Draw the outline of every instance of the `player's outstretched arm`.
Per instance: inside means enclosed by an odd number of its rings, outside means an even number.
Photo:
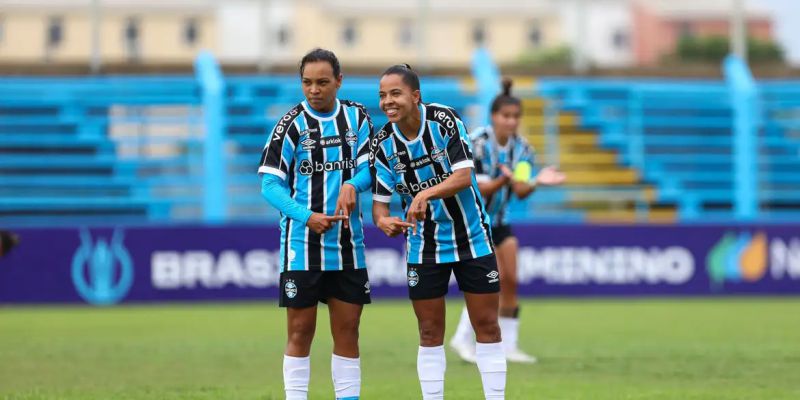
[[[566,180],[566,175],[553,166],[547,166],[540,171],[531,181],[526,180],[520,181],[515,180],[512,186],[512,189],[517,197],[524,199],[534,192],[538,185],[547,186],[555,186],[563,184]]]
[[[298,203],[290,197],[289,190],[284,180],[277,176],[265,172],[262,176],[262,197],[271,205],[283,214],[305,225],[311,216],[312,212]]]

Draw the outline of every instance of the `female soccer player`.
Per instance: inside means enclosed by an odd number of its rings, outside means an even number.
[[[369,146],[372,124],[364,107],[357,103],[337,99],[337,92],[343,82],[338,58],[328,50],[316,49],[303,56],[300,65],[300,77],[305,100],[287,112],[277,123],[265,145],[258,172],[262,177],[262,195],[269,203],[281,212],[281,243],[280,306],[287,309],[288,338],[283,365],[286,400],[306,399],[310,372],[310,348],[315,331],[317,305],[319,301],[328,303],[333,340],[332,375],[336,399],[357,399],[360,393],[360,363],[358,343],[358,328],[363,305],[370,302],[370,290],[364,256],[363,231],[360,213],[349,214],[358,206],[356,192],[370,189]]]
[[[443,105],[422,103],[418,76],[406,64],[388,68],[381,77],[379,90],[380,106],[390,120],[373,139],[370,155],[373,178],[373,218],[379,228],[389,236],[407,233],[407,276],[409,293],[418,322],[420,341],[417,366],[423,399],[442,399],[444,395],[445,353],[443,345],[445,328],[445,299],[451,274],[455,274],[460,289],[464,294],[477,339],[476,357],[486,399],[503,399],[505,389],[506,365],[497,318],[499,299],[499,277],[490,237],[489,218],[484,208],[473,170],[474,166],[469,140],[463,123],[452,109]],[[402,197],[406,214],[406,221],[390,216],[389,206],[391,195],[396,192]]]
[[[503,80],[503,92],[495,98],[491,106],[491,125],[476,130],[471,136],[475,156],[476,174],[479,187],[492,221],[492,233],[501,280],[499,323],[503,338],[503,345],[507,360],[511,362],[532,363],[537,359],[521,351],[518,347],[519,309],[517,295],[517,268],[516,261],[518,242],[508,224],[506,211],[513,194],[522,199],[533,193],[537,185],[557,185],[564,182],[566,176],[553,167],[543,168],[531,182],[530,172],[533,161],[533,151],[525,139],[517,134],[521,116],[521,101],[511,95],[512,80]],[[464,309],[456,333],[450,342],[451,347],[465,360],[475,363],[475,348],[468,311]]]

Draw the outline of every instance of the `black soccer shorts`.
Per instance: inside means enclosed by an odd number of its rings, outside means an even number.
[[[439,263],[407,264],[407,277],[410,299],[415,300],[431,299],[441,297],[447,294],[451,273],[454,273],[459,288],[462,292],[482,294],[489,293],[498,293],[500,289],[499,273],[494,253],[473,259],[449,263]]]
[[[493,242],[495,247],[500,245],[504,241],[509,238],[514,237],[512,230],[510,225],[504,224],[505,225],[493,226],[491,229],[491,234]]]
[[[280,274],[280,298],[279,303],[280,307],[303,308],[313,306],[320,302],[327,303],[328,298],[334,298],[349,303],[362,305],[371,303],[370,288],[367,269],[351,269],[353,270],[329,271],[285,271]]]

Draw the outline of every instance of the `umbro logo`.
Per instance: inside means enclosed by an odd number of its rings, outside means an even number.
[[[397,171],[401,171],[405,169],[406,167],[406,165],[401,162],[398,162],[398,163],[394,165],[394,170]]]
[[[313,150],[315,146],[316,142],[316,141],[310,138],[307,138],[301,142],[303,150]]]
[[[499,272],[497,271],[492,271],[486,275],[489,278],[488,283],[494,283],[499,281]]]

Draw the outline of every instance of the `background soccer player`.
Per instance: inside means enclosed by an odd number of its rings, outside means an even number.
[[[477,129],[471,136],[475,157],[475,170],[479,187],[492,221],[492,233],[501,280],[499,319],[507,361],[533,363],[536,359],[518,349],[519,311],[517,292],[517,261],[518,242],[507,222],[507,209],[513,194],[522,199],[533,193],[537,185],[557,185],[564,182],[566,176],[553,167],[543,168],[531,182],[530,172],[533,161],[533,151],[524,138],[517,134],[521,118],[521,101],[511,95],[512,80],[504,79],[502,93],[495,98],[491,106],[491,125]],[[465,360],[475,363],[475,345],[468,312],[464,309],[456,333],[450,343],[452,348]]]
[[[380,106],[390,120],[374,138],[371,152],[373,179],[373,217],[380,229],[390,236],[407,233],[407,273],[409,293],[418,322],[420,339],[417,365],[423,399],[442,399],[444,395],[445,355],[443,346],[445,327],[445,299],[451,274],[455,274],[460,289],[464,294],[477,339],[476,357],[487,399],[504,399],[506,366],[497,319],[498,306],[499,278],[490,238],[489,218],[484,209],[473,171],[474,166],[469,140],[463,123],[452,109],[441,104],[422,104],[418,77],[406,64],[388,68],[380,80]],[[394,192],[401,196],[406,213],[406,221],[390,216],[389,203]]]
[[[287,399],[306,399],[310,372],[310,348],[315,331],[318,301],[327,302],[333,339],[332,376],[337,399],[357,399],[360,393],[360,363],[358,343],[358,328],[363,305],[370,302],[370,292],[364,254],[362,221],[358,212],[350,214],[357,205],[356,192],[370,189],[369,145],[372,123],[364,107],[357,103],[337,99],[337,92],[343,82],[339,61],[329,50],[315,49],[304,56],[300,64],[300,73],[305,100],[286,113],[275,126],[265,146],[258,171],[262,178],[262,194],[267,201],[281,212],[281,245],[280,306],[287,309],[288,340],[284,356],[283,373]]]

